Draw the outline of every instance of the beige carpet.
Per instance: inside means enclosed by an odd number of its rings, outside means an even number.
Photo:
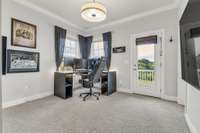
[[[4,133],[189,133],[189,130],[184,119],[184,114],[183,107],[174,103],[170,102],[163,101],[155,98],[140,96],[131,94],[126,94],[116,93],[113,95],[108,97],[106,96],[101,96],[100,101],[96,101],[96,99],[90,99],[85,102],[82,101],[77,94],[72,98],[65,100],[52,96],[46,98],[10,108],[4,110],[4,114],[3,127]]]

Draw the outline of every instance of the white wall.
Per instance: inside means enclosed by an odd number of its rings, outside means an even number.
[[[200,91],[195,88],[184,81],[182,80],[181,75],[181,65],[180,46],[180,42],[179,40],[178,55],[178,91],[178,98],[180,102],[185,104],[186,112],[186,119],[189,127],[191,131],[191,133],[200,133],[200,114],[199,116],[200,108],[200,103],[199,105],[200,97]],[[182,0],[180,4],[179,11],[179,19],[180,19],[182,15],[188,1],[189,0]]]
[[[199,105],[200,97],[200,90],[198,90],[192,86],[188,84],[187,85],[187,96],[186,113],[186,119],[190,128],[191,132],[192,133],[200,133],[200,114],[199,116],[200,108],[200,103]]]
[[[178,66],[177,64],[178,70],[178,74],[177,78],[179,79],[177,79],[178,83],[177,85],[178,91],[178,97],[177,99],[179,104],[181,104],[185,105],[186,103],[186,94],[187,96],[186,92],[187,86],[186,82],[182,80],[181,64],[181,57],[180,42],[180,30],[179,28],[181,27],[178,27],[178,51],[177,50],[178,58]],[[178,9],[179,9],[178,11],[178,15],[179,19],[178,22],[180,20],[183,13],[188,2],[188,0],[182,0]]]
[[[113,47],[120,46],[126,46],[127,50],[127,52],[126,53],[118,54],[112,54],[112,59],[111,68],[113,69],[117,69],[118,71],[117,75],[118,81],[117,79],[118,85],[118,90],[128,92],[130,92],[131,88],[130,87],[130,54],[131,48],[130,50],[131,40],[131,35],[141,33],[163,29],[165,32],[164,44],[165,50],[165,74],[164,95],[168,97],[168,98],[175,99],[177,96],[177,45],[177,30],[178,24],[177,11],[178,10],[174,9],[169,11],[160,13],[146,17],[135,20],[130,21],[122,24],[118,24],[111,26],[105,27],[91,32],[90,34],[94,34],[95,38],[99,38],[103,32],[110,31],[112,31],[113,41]],[[169,42],[171,36],[173,36],[174,42],[172,43]]]
[[[39,97],[43,95],[48,95],[53,94],[54,82],[55,61],[54,37],[54,25],[62,26],[68,30],[68,35],[73,36],[77,36],[77,34],[84,34],[60,22],[53,18],[50,18],[38,12],[31,9],[25,7],[16,3],[11,0],[3,0],[2,30],[3,35],[8,37],[8,49],[13,49],[29,51],[35,51],[40,52],[40,72],[30,73],[8,74],[2,78],[3,92],[3,104],[5,107],[8,106],[26,101],[34,98],[35,97]],[[11,19],[12,17],[37,25],[37,49],[33,49],[16,47],[11,46]]]
[[[181,0],[179,5],[178,8],[178,16],[180,20],[181,18],[183,13],[189,0]]]

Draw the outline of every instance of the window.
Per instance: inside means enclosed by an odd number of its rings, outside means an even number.
[[[91,48],[91,53],[90,57],[93,58],[98,58],[104,56],[105,56],[104,50],[103,41],[99,41],[97,42],[93,42]]]
[[[64,56],[65,57],[79,57],[79,51],[80,53],[79,48],[78,41],[70,39],[66,39],[65,45]]]

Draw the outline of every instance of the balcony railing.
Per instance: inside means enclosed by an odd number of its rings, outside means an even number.
[[[155,70],[138,70],[138,79],[139,81],[152,82],[155,80]]]

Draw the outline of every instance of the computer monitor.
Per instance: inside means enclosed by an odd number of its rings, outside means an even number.
[[[73,63],[74,61],[74,69],[87,69],[88,67],[88,60],[86,59],[74,59]]]
[[[64,65],[67,66],[73,67],[74,63],[74,59],[69,57],[65,57],[64,60]]]

